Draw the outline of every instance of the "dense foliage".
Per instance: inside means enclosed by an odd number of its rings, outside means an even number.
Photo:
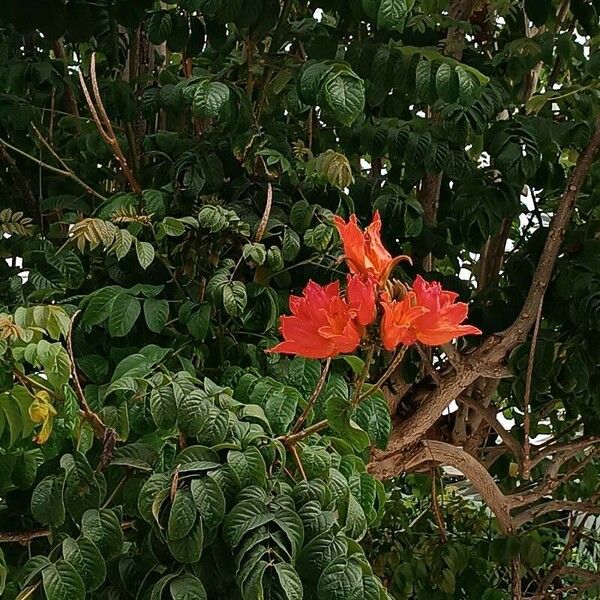
[[[600,141],[600,1],[590,0],[225,0],[3,0],[0,4],[0,461],[0,596],[60,600],[91,598],[322,600],[568,598],[599,598],[598,542],[593,514],[599,513],[600,369],[600,170],[594,160]],[[348,281],[335,215],[369,225],[376,210],[381,214],[383,243],[392,256],[411,255],[412,262],[395,262],[380,284],[392,298],[408,297],[419,275],[470,302],[469,322],[484,333],[449,343],[397,334],[380,345],[377,330],[356,328],[356,353],[339,344],[326,361],[266,352],[281,341],[276,325],[310,279],[322,285]]]

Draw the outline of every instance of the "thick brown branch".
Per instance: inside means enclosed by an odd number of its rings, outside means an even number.
[[[49,537],[51,533],[50,529],[37,529],[23,532],[12,532],[0,533],[0,543],[19,543],[23,544],[35,539],[45,537]]]
[[[596,502],[586,502],[562,500],[550,500],[542,504],[532,507],[517,514],[514,518],[515,524],[519,527],[530,522],[534,519],[551,512],[568,511],[583,513],[600,514],[600,505]]]
[[[432,462],[442,465],[448,465],[457,469],[467,477],[486,503],[497,517],[498,523],[503,533],[510,533],[516,528],[509,511],[509,502],[486,469],[473,457],[460,448],[440,441],[426,440],[422,444],[418,452],[403,465],[404,470],[413,469],[424,463]],[[369,471],[375,476],[382,479],[390,477],[396,474],[398,470],[392,459],[382,462],[377,462],[369,464]]]

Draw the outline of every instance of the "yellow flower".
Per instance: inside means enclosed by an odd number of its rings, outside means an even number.
[[[42,428],[34,438],[34,441],[39,444],[44,444],[48,439],[52,430],[53,423],[53,419],[57,414],[57,412],[50,402],[50,397],[48,393],[44,391],[40,391],[35,394],[34,399],[29,408],[29,415],[33,422],[37,424],[42,424]]]

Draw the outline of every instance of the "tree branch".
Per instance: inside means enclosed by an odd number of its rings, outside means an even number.
[[[497,417],[497,412],[493,408],[484,406],[479,402],[473,398],[462,394],[459,398],[459,402],[463,403],[476,412],[483,416],[486,421],[494,430],[513,454],[521,465],[525,456],[523,448],[519,442],[515,439],[507,429],[502,426]]]
[[[96,76],[96,72],[95,51],[91,56],[90,74],[94,99],[93,101],[81,70],[79,72],[80,83],[93,120],[102,138],[112,151],[122,170],[132,190],[136,194],[141,194],[142,189],[128,164],[117,139],[101,98]]]
[[[513,532],[515,528],[515,524],[510,514],[508,500],[496,484],[492,477],[479,461],[460,448],[447,443],[433,440],[425,440],[415,455],[401,466],[406,470],[413,469],[424,463],[433,462],[442,465],[448,465],[457,469],[467,477],[496,516],[501,530],[505,534]],[[396,474],[397,470],[389,460],[385,462],[375,462],[368,465],[369,472],[379,478],[384,479]]]
[[[375,460],[384,460],[393,456],[418,442],[449,405],[469,385],[479,376],[492,377],[505,377],[506,373],[503,363],[508,353],[525,340],[535,321],[539,304],[546,291],[569,223],[572,217],[578,195],[588,174],[600,145],[600,116],[596,123],[596,129],[588,145],[581,153],[568,181],[566,190],[561,198],[549,228],[548,236],[527,297],[522,310],[513,325],[503,332],[487,338],[478,349],[459,361],[452,372],[440,376],[439,386],[434,390],[422,383],[415,389],[413,400],[417,407],[414,413],[394,429],[387,450],[375,454]]]
[[[569,500],[550,500],[542,504],[532,507],[521,512],[514,516],[514,522],[518,528],[543,515],[551,512],[566,511],[583,513],[600,514],[600,505],[596,502],[568,501]]]
[[[41,224],[41,213],[38,202],[33,194],[28,180],[21,171],[15,161],[5,148],[6,144],[0,139],[0,157],[5,163],[16,187],[22,198],[28,214]]]
[[[600,116],[596,121],[595,130],[587,146],[580,154],[576,164],[568,180],[566,189],[559,201],[556,211],[549,228],[548,236],[532,281],[530,289],[520,314],[512,325],[506,330],[500,334],[502,338],[496,353],[502,356],[524,341],[535,321],[537,310],[549,284],[560,249],[565,236],[566,230],[573,215],[578,196],[590,170],[600,145]]]
[[[92,410],[87,402],[85,395],[78,377],[77,368],[73,352],[72,343],[72,337],[74,322],[80,311],[74,313],[71,319],[66,341],[67,348],[67,352],[69,356],[71,365],[71,371],[77,397],[84,416],[90,423],[94,431],[95,436],[99,439],[106,441],[109,430],[97,413]]]

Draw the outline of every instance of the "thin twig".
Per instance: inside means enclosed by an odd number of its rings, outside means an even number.
[[[529,408],[530,402],[532,380],[537,342],[539,334],[544,295],[540,298],[530,349],[523,402],[524,406],[524,419],[523,423],[524,427],[524,442],[523,446],[524,452],[524,457],[522,473],[524,479],[528,479],[530,475],[530,429],[531,417]]]
[[[437,496],[436,481],[437,477],[434,468],[431,469],[432,485],[432,507],[434,515],[439,532],[441,541],[445,543],[447,540],[447,536],[444,522],[442,513],[438,501]]]
[[[291,447],[290,445],[290,450],[295,461],[302,476],[305,481],[307,480],[307,477],[305,472],[299,455],[295,446],[293,444]]]
[[[367,351],[363,368],[355,383],[355,389],[353,397],[351,401],[351,406],[357,406],[360,401],[361,391],[364,384],[368,376],[371,364],[372,364],[374,352],[374,347],[371,343],[367,349]]]
[[[379,390],[387,380],[395,371],[404,357],[408,348],[407,346],[403,346],[398,352],[386,370],[376,383],[372,386],[363,394],[358,399],[357,405],[358,404]]]
[[[318,398],[324,386],[331,364],[331,358],[328,358],[323,369],[320,377],[313,392],[308,400],[302,413],[297,420],[292,429],[292,433],[299,431]]]
[[[0,137],[0,145],[4,146],[50,171],[60,175],[71,179],[84,188],[86,192],[103,201],[107,201],[107,198],[97,192],[84,182],[71,171],[66,171],[50,165],[12,145]]]
[[[272,185],[269,181],[267,184],[267,195],[265,208],[260,222],[255,234],[254,241],[259,242],[261,241],[265,232],[271,212],[273,196],[273,190]]]
[[[12,371],[17,380],[26,388],[30,387],[34,387],[44,392],[48,393],[48,395],[56,400],[63,400],[55,392],[43,384],[24,374],[17,369],[15,367]]]
[[[132,190],[136,194],[141,194],[142,188],[130,168],[116,136],[110,120],[106,112],[100,93],[96,75],[96,53],[92,53],[90,67],[90,75],[94,99],[93,101],[81,70],[79,72],[79,77],[83,93],[85,98],[93,120],[102,138],[112,151],[122,170]]]
[[[91,409],[87,401],[78,376],[77,369],[72,346],[72,336],[75,319],[81,311],[79,310],[73,314],[71,319],[66,341],[67,343],[67,352],[69,356],[71,364],[71,372],[75,387],[75,391],[79,401],[80,406],[86,419],[90,422],[97,438],[102,439],[106,441],[106,436],[108,428],[101,419],[98,414]]]

